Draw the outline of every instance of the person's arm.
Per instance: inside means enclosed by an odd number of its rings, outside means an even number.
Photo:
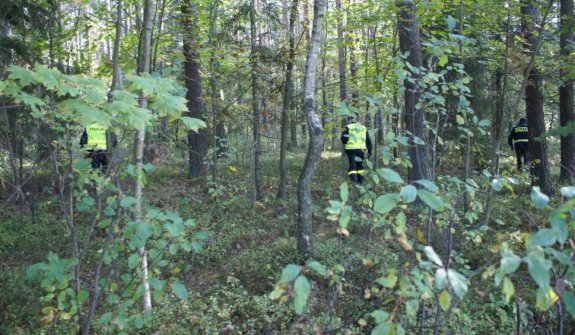
[[[346,126],[343,131],[341,137],[340,136],[341,141],[344,145],[347,144],[349,137],[349,130],[347,126]]]
[[[513,139],[515,131],[515,127],[513,127],[510,132],[508,136],[508,143],[512,150],[513,149],[514,149],[513,143]]]
[[[80,138],[80,143],[79,143],[81,147],[82,147],[87,144],[88,136],[86,130],[85,128]]]

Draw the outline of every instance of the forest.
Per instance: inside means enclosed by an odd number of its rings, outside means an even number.
[[[571,0],[0,0],[0,334],[200,334],[427,335],[514,334],[575,335],[575,119],[573,91],[575,76],[575,19]]]

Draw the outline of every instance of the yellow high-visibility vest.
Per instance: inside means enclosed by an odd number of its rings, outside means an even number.
[[[105,150],[107,149],[106,140],[106,128],[102,125],[97,123],[93,123],[86,127],[87,139],[87,145],[89,149]]]
[[[367,128],[359,123],[352,123],[347,126],[348,130],[348,140],[345,146],[345,150],[350,150],[357,149],[364,150],[367,148],[366,144]]]

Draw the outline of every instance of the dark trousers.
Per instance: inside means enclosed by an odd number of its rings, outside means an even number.
[[[364,170],[363,166],[364,154],[363,150],[354,149],[352,150],[345,150],[348,158],[349,166],[348,174],[351,181],[355,183],[360,183],[364,180],[362,175]]]
[[[517,167],[519,171],[521,170],[523,165],[524,166],[529,167],[529,161],[528,144],[526,143],[519,143],[515,144],[515,150],[517,161]]]
[[[87,157],[91,159],[91,165],[93,169],[100,169],[104,172],[107,169],[108,165],[107,153],[101,150],[88,150],[87,153]]]

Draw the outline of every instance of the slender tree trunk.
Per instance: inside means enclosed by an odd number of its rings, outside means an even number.
[[[321,152],[323,144],[323,131],[320,120],[317,114],[315,98],[316,84],[316,71],[321,41],[321,33],[325,9],[325,0],[314,0],[314,14],[311,41],[308,50],[304,82],[304,96],[303,105],[307,120],[310,135],[307,154],[299,179],[298,186],[298,249],[301,254],[309,257],[313,254],[312,233],[312,208],[311,185],[315,170],[321,157]]]
[[[346,71],[346,52],[344,35],[343,30],[343,18],[344,14],[342,10],[341,0],[335,0],[335,2],[337,13],[337,30],[338,52],[338,60],[339,82],[339,97],[341,102],[347,102],[347,94]],[[342,125],[346,125],[343,122]]]
[[[188,111],[186,115],[193,118],[204,120],[204,103],[202,93],[202,80],[200,72],[200,68],[199,55],[196,49],[197,42],[194,37],[198,35],[198,29],[196,24],[197,16],[197,4],[188,0],[184,0],[181,7],[182,17],[182,22],[184,29],[183,45],[184,55],[184,72],[185,76],[184,80],[187,91],[186,95]],[[206,129],[201,129],[196,132],[189,129],[188,133],[189,171],[189,177],[198,177],[207,174],[207,169],[204,161],[207,151],[207,133]]]
[[[542,192],[548,195],[553,194],[553,186],[551,180],[547,156],[547,148],[546,141],[538,138],[545,132],[543,97],[541,86],[542,84],[542,75],[537,65],[534,64],[529,72],[527,84],[525,88],[525,93],[526,113],[529,127],[529,149],[531,157],[531,163],[532,185],[539,186]],[[536,47],[538,43],[537,38],[534,33],[535,29],[535,25],[538,21],[538,14],[533,2],[533,0],[522,0],[521,5],[522,32],[526,43],[525,48],[525,53],[530,56],[532,55],[536,56]]]
[[[137,130],[135,145],[135,161],[136,171],[135,196],[136,200],[135,209],[135,219],[139,221],[142,216],[142,202],[143,186],[144,182],[143,177],[143,161],[145,138],[146,132],[144,127]],[[138,67],[140,70],[138,74],[149,73],[151,52],[151,39],[153,22],[152,21],[152,0],[146,0],[144,6],[143,28],[141,46],[142,44],[142,53],[141,62]],[[144,291],[142,299],[143,309],[146,312],[151,311],[152,307],[151,292],[148,280],[148,267],[147,252],[145,246],[139,248],[138,252],[141,258],[140,268],[142,273],[141,281]],[[146,110],[148,103],[147,97],[142,93],[140,97],[140,107]]]
[[[253,121],[253,150],[252,183],[252,195],[254,202],[262,198],[262,189],[260,177],[260,157],[261,153],[260,132],[260,112],[258,103],[259,99],[257,72],[258,53],[256,49],[257,45],[256,36],[256,0],[251,0],[250,17],[250,34],[251,52],[252,74],[252,99]]]
[[[405,119],[407,131],[409,132],[409,154],[413,167],[409,169],[408,176],[408,181],[413,181],[421,179],[429,179],[431,175],[430,167],[428,162],[427,143],[421,144],[416,143],[415,138],[418,138],[424,142],[427,140],[427,133],[424,123],[424,111],[421,107],[415,108],[418,102],[421,94],[420,90],[414,82],[420,77],[417,73],[411,72],[411,80],[404,80],[405,91],[404,95],[405,103]],[[406,61],[415,68],[420,68],[422,64],[418,26],[415,3],[411,0],[396,0],[396,5],[399,9],[398,22],[398,29],[400,45],[400,49],[402,53],[410,53]]]
[[[560,0],[560,26],[561,30],[560,37],[560,51],[562,59],[560,75],[563,84],[559,87],[560,103],[560,125],[564,126],[571,122],[575,122],[574,104],[573,95],[573,79],[567,77],[570,64],[568,60],[569,54],[575,50],[572,44],[574,41],[573,25],[574,21],[573,0]],[[561,136],[561,160],[560,179],[564,181],[575,181],[575,132],[565,136]]]
[[[287,137],[288,133],[290,108],[293,98],[293,84],[292,80],[293,64],[295,60],[295,44],[294,27],[298,8],[299,0],[292,0],[292,5],[290,11],[288,26],[289,46],[289,53],[287,65],[284,90],[283,95],[283,104],[281,120],[281,135],[280,158],[280,178],[278,194],[278,198],[282,198],[286,196],[287,173],[286,165]]]

